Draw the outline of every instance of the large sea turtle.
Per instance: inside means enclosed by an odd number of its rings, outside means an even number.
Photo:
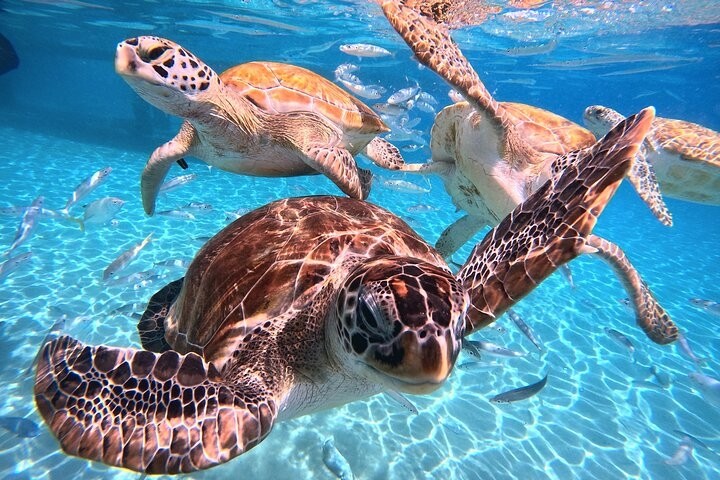
[[[393,27],[411,48],[419,61],[436,72],[467,100],[446,108],[437,115],[433,126],[431,143],[432,161],[425,164],[406,164],[401,170],[423,173],[434,173],[440,176],[455,205],[467,213],[443,231],[436,244],[438,251],[447,259],[485,226],[494,226],[552,175],[560,156],[591,144],[595,139],[591,132],[551,112],[524,104],[497,102],[484,86],[475,70],[452,39],[447,27],[398,0],[384,0],[382,4],[383,11]],[[649,323],[648,315],[668,316],[639,274],[619,247],[600,237],[591,236],[587,243],[595,248],[594,253],[611,266],[630,295],[638,322]],[[671,217],[662,199],[650,164],[635,161],[629,179],[658,218],[671,225]]]
[[[184,164],[184,157],[191,155],[223,170],[248,175],[272,177],[325,174],[345,193],[354,198],[367,198],[372,173],[357,167],[354,155],[362,152],[384,168],[397,169],[404,163],[398,149],[376,135],[390,130],[369,107],[328,80],[306,69],[288,64],[269,62],[251,62],[232,67],[219,75],[189,51],[169,40],[149,35],[123,40],[116,49],[115,71],[144,99],[161,110],[185,119],[177,135],[153,152],[142,174],[141,187],[144,210],[152,216],[160,185],[174,161]]]
[[[360,200],[329,196],[282,199],[253,211],[227,226],[200,249],[183,279],[170,283],[152,298],[138,328],[145,349],[85,345],[67,336],[46,344],[39,354],[34,396],[39,411],[67,453],[147,473],[177,473],[207,468],[223,463],[257,445],[269,433],[274,423],[384,392],[427,393],[441,386],[452,370],[464,336],[486,326],[556,269],[588,248],[586,241],[599,215],[625,175],[654,115],[650,108],[624,121],[593,147],[565,159],[570,164],[540,188],[485,237],[455,276],[441,256],[404,222],[386,210]],[[652,339],[663,344],[676,338],[676,327],[671,323],[642,325]]]
[[[665,196],[693,202],[720,206],[720,133],[697,124],[686,121],[656,117],[651,130],[638,155],[641,160],[647,159],[653,167],[662,192]],[[586,108],[583,115],[586,125],[597,135],[603,135],[624,118],[619,112],[607,107],[595,105]]]

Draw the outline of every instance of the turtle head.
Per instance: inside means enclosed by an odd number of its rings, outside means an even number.
[[[128,39],[118,44],[115,60],[115,70],[142,98],[163,111],[180,116],[188,116],[194,109],[196,104],[209,96],[215,95],[215,91],[221,87],[221,82],[217,74],[202,61],[179,45],[169,40],[152,36],[142,36]]]
[[[337,304],[337,330],[341,347],[353,363],[352,367],[373,383],[380,384],[383,388],[411,393],[427,393],[441,386],[451,372],[461,347],[467,298],[459,282],[447,271],[418,259],[390,256],[375,259],[356,268],[348,278],[340,292]]]
[[[587,106],[583,114],[583,119],[586,126],[597,138],[601,138],[611,130],[616,125],[626,118],[620,114],[620,113],[608,107],[597,105]]]

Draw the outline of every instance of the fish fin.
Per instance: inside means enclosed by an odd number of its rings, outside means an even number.
[[[180,158],[176,160],[176,163],[184,170],[188,169],[189,167],[187,162],[184,158]]]
[[[399,392],[395,390],[389,390],[384,392],[393,400],[402,406],[406,409],[411,413],[415,415],[419,414],[418,410],[410,400]]]

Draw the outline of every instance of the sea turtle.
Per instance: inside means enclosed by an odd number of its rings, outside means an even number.
[[[541,187],[485,237],[455,276],[441,256],[404,222],[386,210],[360,200],[331,196],[281,199],[242,216],[207,242],[198,252],[184,278],[170,283],[153,296],[138,326],[144,349],[90,346],[65,336],[46,344],[40,352],[34,391],[37,408],[67,453],[147,473],[176,473],[208,468],[231,459],[261,442],[276,422],[336,406],[382,392],[429,393],[442,385],[452,370],[464,336],[483,327],[534,288],[556,268],[581,253],[599,215],[622,180],[654,115],[649,108],[623,122],[593,147],[567,159],[571,164]],[[665,343],[677,333],[672,323],[642,325],[654,340]]]
[[[306,69],[289,64],[257,61],[234,66],[219,75],[189,51],[169,40],[151,36],[142,36],[125,40],[118,45],[115,60],[115,71],[145,100],[162,110],[185,119],[177,135],[153,152],[142,174],[141,189],[145,212],[152,216],[160,186],[173,162],[177,161],[186,168],[184,157],[191,155],[223,170],[248,175],[274,177],[325,174],[345,193],[354,198],[367,198],[372,173],[357,167],[354,156],[362,151],[372,160],[385,168],[397,169],[404,163],[398,149],[376,135],[390,130],[375,112],[360,101],[328,80]]]
[[[654,169],[663,195],[669,197],[703,204],[720,205],[720,133],[697,124],[686,121],[656,117],[653,123],[653,127],[638,155],[642,159],[647,159]],[[586,108],[583,115],[585,123],[596,135],[603,135],[613,126],[625,118],[612,108],[596,105]]]
[[[484,86],[475,70],[452,39],[447,28],[433,19],[397,0],[384,0],[382,4],[383,11],[393,27],[411,48],[419,61],[437,73],[467,100],[446,108],[435,117],[431,141],[432,161],[425,164],[405,164],[403,171],[439,174],[456,207],[468,213],[443,231],[436,244],[438,251],[447,259],[486,225],[494,226],[552,175],[560,156],[587,146],[594,141],[593,133],[557,115],[539,108],[516,103],[497,102]],[[592,235],[587,242],[597,249],[593,252],[612,267],[631,297],[638,322],[648,323],[647,315],[668,316],[620,248],[606,240]],[[671,218],[652,176],[652,167],[646,163],[639,167],[635,161],[629,179],[660,220],[669,225]]]

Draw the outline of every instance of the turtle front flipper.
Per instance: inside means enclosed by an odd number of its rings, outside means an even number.
[[[647,142],[644,142],[635,158],[633,165],[628,175],[628,179],[631,183],[638,194],[654,215],[664,226],[673,226],[672,215],[669,210],[663,199],[653,166],[647,159]]]
[[[436,250],[445,258],[449,258],[459,249],[464,245],[479,231],[488,223],[477,217],[466,215],[456,220],[442,232],[435,245]]]
[[[145,310],[137,326],[139,335],[143,348],[153,352],[161,353],[172,349],[165,339],[165,320],[172,305],[181,291],[184,280],[184,277],[165,286],[151,297]]]
[[[405,165],[404,160],[398,148],[384,139],[376,137],[370,142],[369,142],[365,149],[366,156],[371,159],[374,163],[380,167],[391,170],[401,170]]]
[[[369,171],[360,171],[353,156],[347,149],[322,145],[315,145],[307,147],[304,152],[308,156],[307,163],[319,172],[325,175],[347,195],[352,198],[365,200],[369,194],[372,175]]]
[[[598,256],[611,266],[626,290],[630,296],[638,324],[652,341],[661,344],[667,344],[676,340],[678,336],[678,329],[667,313],[655,298],[647,285],[620,247],[609,241],[595,235],[589,235],[587,241],[587,245],[595,249],[594,254]]]
[[[514,167],[520,169],[533,166],[545,161],[544,155],[533,148],[515,129],[515,122],[500,103],[495,100],[480,79],[477,73],[452,38],[446,26],[397,0],[382,0],[381,5],[384,13],[390,23],[412,50],[418,61],[438,74],[473,106],[477,112],[486,118],[494,128],[498,137],[502,139],[500,147],[500,155]]]
[[[147,215],[152,216],[154,213],[156,200],[163,182],[170,168],[175,161],[185,160],[182,158],[189,154],[196,136],[195,128],[187,121],[183,123],[179,132],[173,139],[157,148],[152,154],[141,175],[141,192],[144,209]]]
[[[558,163],[567,165],[560,174],[551,178],[498,224],[474,249],[469,259],[457,275],[470,295],[470,305],[467,313],[466,330],[468,334],[487,325],[533,289],[557,268],[582,253],[595,251],[585,243],[599,216],[629,170],[634,156],[650,128],[654,115],[654,109],[647,108],[616,126],[592,147],[568,154],[571,161]]]
[[[384,13],[392,26],[413,51],[418,61],[435,72],[455,88],[472,104],[494,117],[501,115],[501,107],[493,98],[481,81],[477,73],[452,38],[446,26],[437,23],[435,19],[424,15],[419,11],[409,7],[397,0],[384,0],[381,4]]]
[[[66,453],[141,472],[174,474],[204,469],[223,463],[255,446],[269,433],[276,415],[276,405],[256,376],[246,384],[226,383],[216,369],[194,353],[182,355],[172,350],[161,354],[141,350],[85,345],[69,337],[61,337],[43,346],[38,366],[34,392],[37,408]]]

